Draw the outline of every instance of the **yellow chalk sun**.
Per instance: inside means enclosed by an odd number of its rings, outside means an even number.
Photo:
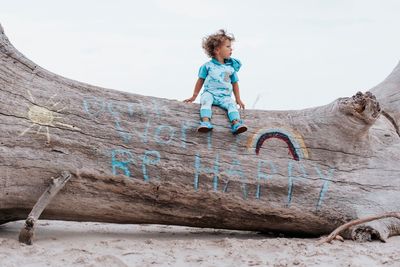
[[[52,111],[44,107],[35,106],[31,106],[29,109],[28,114],[29,119],[35,124],[42,125],[49,125],[53,126],[53,121],[55,117],[54,116]]]
[[[52,127],[56,127],[58,125],[77,130],[80,130],[77,127],[57,121],[63,117],[57,116],[64,108],[54,111],[51,110],[56,107],[60,102],[55,103],[50,106],[47,104],[57,95],[53,95],[43,106],[41,106],[34,104],[28,107],[28,117],[32,124],[22,132],[21,132],[20,136],[24,136],[28,132],[36,126],[39,128],[35,131],[37,135],[45,135],[47,138],[47,142],[50,143],[51,139],[49,130],[49,126]],[[35,103],[35,99],[28,89],[28,93],[33,103]],[[44,132],[41,132],[42,128],[44,128]]]

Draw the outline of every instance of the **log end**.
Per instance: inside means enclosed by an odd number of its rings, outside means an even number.
[[[362,225],[352,230],[351,235],[351,239],[360,242],[370,242],[374,240],[379,240],[382,242],[386,242],[386,240],[385,236],[387,236],[387,234],[367,225]]]

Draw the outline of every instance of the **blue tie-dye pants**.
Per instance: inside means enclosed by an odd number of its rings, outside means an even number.
[[[235,101],[229,96],[216,96],[206,91],[202,93],[200,101],[201,106],[200,111],[200,117],[202,118],[206,117],[211,119],[212,115],[212,108],[211,110],[212,105],[218,106],[226,110],[227,110],[228,117],[231,122],[234,120],[240,120],[240,116]]]

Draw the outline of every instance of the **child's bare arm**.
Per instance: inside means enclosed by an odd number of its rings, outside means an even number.
[[[200,78],[198,78],[197,82],[196,82],[193,94],[193,96],[189,98],[184,100],[184,102],[191,102],[195,101],[195,100],[197,97],[203,85],[204,81],[204,79]]]
[[[233,92],[236,100],[236,102],[239,106],[241,109],[245,109],[245,104],[241,101],[240,96],[239,87],[238,82],[236,82],[232,84],[233,88]]]

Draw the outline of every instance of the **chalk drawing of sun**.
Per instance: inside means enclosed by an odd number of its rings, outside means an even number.
[[[50,104],[57,95],[56,94],[49,98],[46,103],[42,106],[37,105],[32,93],[28,89],[28,94],[33,104],[33,105],[28,106],[28,117],[32,124],[22,132],[19,136],[23,136],[31,130],[36,132],[37,135],[45,135],[47,138],[47,143],[50,143],[51,139],[49,127],[57,127],[57,125],[65,127],[76,130],[80,130],[79,128],[71,125],[62,123],[63,122],[57,121],[63,119],[59,115],[61,111],[65,109],[65,107],[57,110],[53,111],[61,102],[57,102]]]

